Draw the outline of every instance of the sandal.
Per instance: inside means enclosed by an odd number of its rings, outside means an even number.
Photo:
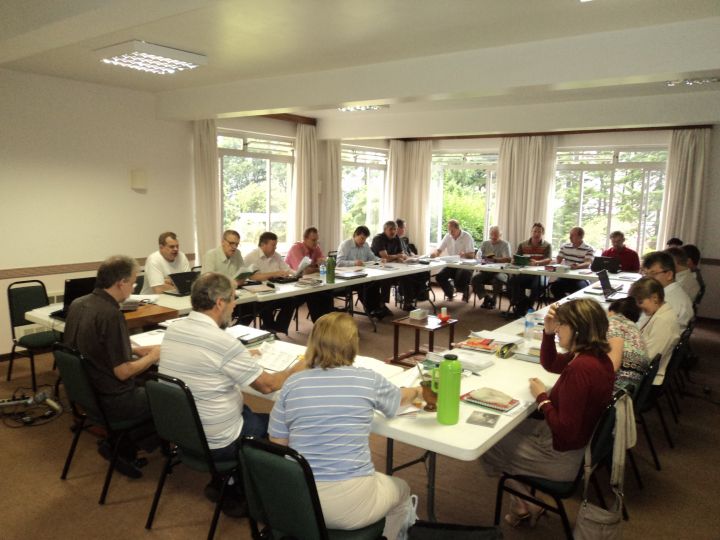
[[[522,514],[519,514],[512,510],[504,516],[504,521],[508,524],[513,527],[517,527],[526,522],[530,523],[532,516],[530,512],[526,512]]]

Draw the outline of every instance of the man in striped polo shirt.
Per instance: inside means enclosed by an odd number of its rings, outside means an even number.
[[[161,345],[159,372],[182,380],[192,392],[212,457],[217,461],[236,459],[240,436],[265,437],[270,416],[253,412],[244,402],[240,387],[248,386],[264,394],[279,390],[289,375],[305,368],[303,361],[284,371],[271,373],[264,371],[257,362],[252,351],[246,349],[240,341],[224,331],[231,321],[235,304],[235,285],[226,275],[210,272],[199,277],[193,284],[191,292],[192,310],[186,318],[175,322],[168,328]],[[240,482],[236,481],[234,490],[229,491],[223,507],[224,514],[240,518],[246,512]],[[205,490],[206,497],[214,502],[218,499],[222,480],[214,477]]]
[[[573,227],[570,232],[570,241],[561,247],[556,259],[558,264],[563,264],[567,265],[572,269],[582,269],[590,267],[594,258],[594,249],[583,241],[585,231],[580,227]],[[585,280],[580,280],[565,278],[559,278],[549,286],[552,294],[557,300],[587,286],[588,282]]]

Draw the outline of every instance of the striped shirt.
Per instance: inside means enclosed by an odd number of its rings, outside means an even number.
[[[191,389],[210,449],[224,448],[236,440],[240,435],[243,423],[242,415],[243,397],[237,386],[250,385],[264,372],[241,342],[219,328],[213,319],[201,313],[192,310],[186,319],[177,321],[168,328],[162,341],[159,368],[160,373],[180,379]]]
[[[552,247],[549,243],[543,240],[537,245],[533,245],[532,239],[519,243],[516,253],[518,255],[523,255],[530,256],[531,259],[536,260],[550,259]]]
[[[565,264],[571,265],[574,264],[582,264],[586,262],[592,262],[594,255],[594,249],[583,242],[577,247],[570,242],[568,242],[561,247],[557,256],[559,261]]]
[[[337,481],[357,477],[373,475],[374,471],[369,445],[369,436],[374,410],[378,410],[389,417],[396,415],[400,402],[400,389],[371,369],[344,366],[325,370],[316,368],[293,374],[285,383],[270,415],[269,436],[289,440],[289,446],[303,455],[309,463],[317,481]]]

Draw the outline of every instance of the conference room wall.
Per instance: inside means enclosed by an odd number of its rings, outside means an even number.
[[[0,270],[101,261],[109,255],[119,253],[141,258],[156,250],[158,233],[171,229],[177,233],[184,251],[195,252],[192,194],[192,133],[190,122],[156,120],[155,99],[151,94],[43,76],[0,70],[0,194],[0,219],[2,224]],[[0,284],[0,354],[9,352],[11,345],[6,292],[7,284],[14,280],[2,280]],[[49,292],[61,292],[66,273],[38,277],[46,282]],[[130,188],[132,170],[143,170],[147,179],[147,190],[138,192]]]

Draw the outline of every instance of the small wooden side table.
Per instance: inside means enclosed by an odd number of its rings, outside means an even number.
[[[449,328],[449,337],[448,348],[450,348],[454,340],[454,326],[458,321],[454,319],[450,319],[443,323],[435,316],[429,316],[425,319],[419,320],[408,317],[401,318],[393,321],[394,329],[394,334],[393,357],[388,360],[393,363],[396,363],[407,366],[412,364],[401,361],[417,355],[423,355],[434,350],[434,335],[436,331],[445,328]],[[415,343],[414,350],[399,354],[399,332],[401,327],[412,328],[415,332]],[[428,331],[428,350],[420,349],[420,331]]]
[[[134,329],[157,324],[166,320],[179,317],[179,314],[177,310],[153,304],[148,304],[139,306],[136,311],[128,312],[124,313],[128,329]]]

